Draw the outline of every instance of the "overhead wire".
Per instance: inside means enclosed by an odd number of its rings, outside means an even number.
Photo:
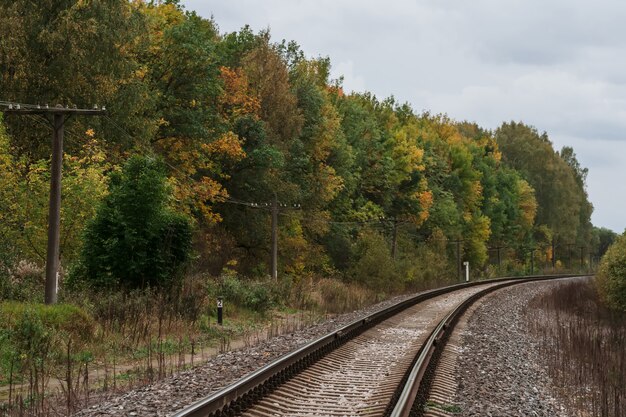
[[[310,217],[297,216],[298,220],[313,223],[323,223],[335,225],[371,226],[378,227],[387,227],[389,223],[394,222],[399,225],[411,223],[405,220],[399,220],[392,218],[382,218],[376,219],[344,221],[323,219],[318,217]],[[259,203],[246,201],[229,196],[216,199],[215,203],[225,203],[239,205],[262,210],[272,210],[272,203]],[[134,137],[107,115],[101,117],[103,117],[112,127],[139,146],[143,151],[151,153],[154,151],[134,139]],[[48,126],[49,121],[40,115],[27,115],[28,118],[40,125]],[[171,169],[177,172],[192,181],[198,181],[166,160],[163,162]],[[293,210],[284,211],[285,208],[293,208],[288,205],[283,205],[279,213],[280,216],[287,216],[294,217]],[[36,105],[32,105],[5,101],[0,101],[0,105],[6,105],[10,104],[14,105],[19,104],[23,107],[34,108],[40,108]],[[83,139],[80,135],[70,129],[66,129],[67,134],[76,139]]]
[[[143,151],[151,153],[154,152],[153,150],[148,148],[143,144],[135,140],[135,138],[131,135],[124,129],[120,126],[111,118],[107,115],[103,115],[104,119],[112,126],[129,139],[141,147]],[[251,207],[262,209],[266,209],[266,208],[257,203],[240,200],[230,197],[218,197],[215,202],[222,203],[227,203],[246,206]],[[182,171],[177,167],[171,164],[166,160],[163,162],[171,169],[177,172],[188,179],[192,181],[198,181],[195,179],[188,174]]]

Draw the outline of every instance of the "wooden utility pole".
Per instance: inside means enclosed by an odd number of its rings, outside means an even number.
[[[272,227],[271,236],[272,243],[271,254],[271,275],[272,279],[277,280],[278,275],[277,275],[278,241],[278,213],[279,209],[276,195],[274,195],[274,200],[272,201],[271,212],[271,229]]]
[[[462,281],[462,274],[461,253],[461,240],[458,239],[454,242],[456,242],[456,246],[457,264],[457,278]]]
[[[392,240],[391,255],[392,259],[396,260],[395,259],[396,257],[397,245],[397,239],[398,225],[398,221],[397,219],[393,219]]]
[[[584,264],[584,246],[580,246],[580,267],[581,271],[582,271]]]
[[[271,212],[271,271],[270,271],[272,279],[277,280],[278,276],[277,268],[278,264],[278,215],[281,210],[297,210],[301,209],[301,204],[294,204],[290,206],[286,204],[279,203],[275,193],[272,203],[270,204]],[[259,207],[259,205],[255,203],[254,207]],[[267,203],[264,204],[267,208]]]
[[[506,248],[503,246],[497,246],[489,248],[489,250],[495,250],[496,252],[497,260],[497,264],[499,268],[501,265],[501,249]],[[491,260],[491,255],[489,255],[489,256]]]
[[[63,144],[64,126],[66,119],[72,115],[78,115],[99,116],[105,114],[105,110],[96,108],[92,109],[72,109],[58,105],[53,108],[29,105],[28,107],[16,104],[11,106],[3,113],[17,115],[35,115],[52,116],[51,124],[53,129],[52,144],[51,173],[49,207],[47,252],[46,261],[45,296],[45,304],[55,304],[57,301],[58,285],[60,226],[61,188],[63,153]]]
[[[575,243],[569,243],[567,244],[568,248],[568,269],[572,269],[572,247],[575,246]]]

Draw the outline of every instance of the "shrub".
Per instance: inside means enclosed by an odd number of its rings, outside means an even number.
[[[190,220],[185,216],[173,212],[166,206],[170,194],[166,182],[166,176],[162,164],[153,158],[136,156],[129,159],[121,172],[115,172],[111,176],[108,194],[98,208],[95,218],[87,225],[80,265],[74,272],[97,286],[113,287],[119,285],[130,288],[161,287],[169,287],[180,273],[190,256],[192,231]]]
[[[93,319],[80,308],[68,304],[46,305],[11,301],[0,304],[0,381],[8,383],[10,392],[13,384],[28,380],[30,384],[26,402],[38,406],[37,401],[43,397],[46,391],[47,382],[59,368],[62,363],[66,366],[65,373],[68,386],[73,376],[72,361],[78,359],[82,363],[92,356],[88,353],[79,351],[93,337],[95,325]],[[9,395],[9,408],[11,405],[11,399]],[[38,411],[30,414],[40,414]],[[72,403],[68,398],[68,404]]]
[[[77,306],[66,304],[47,305],[32,303],[23,303],[12,301],[0,303],[0,329],[12,331],[18,330],[23,326],[25,318],[30,317],[29,321],[35,321],[40,323],[43,328],[53,332],[62,332],[76,340],[86,341],[90,339],[93,334],[95,323],[91,316]]]
[[[626,312],[626,235],[622,235],[614,242],[603,257],[600,264],[599,272],[596,278],[598,290],[605,302],[612,308]]]
[[[266,283],[258,281],[246,281],[238,279],[234,274],[229,273],[224,276],[221,290],[221,294],[215,294],[223,296],[226,303],[232,303],[236,305],[262,314],[266,312],[274,306],[274,302],[271,289],[273,288]]]
[[[44,273],[43,269],[35,264],[24,260],[17,262],[9,269],[4,269],[0,268],[0,298],[23,301],[39,300],[43,298],[44,280]]]
[[[359,237],[357,243],[357,258],[349,272],[353,280],[375,291],[388,293],[396,291],[401,288],[402,284],[397,272],[395,263],[391,256],[388,242],[384,238],[381,234],[373,231],[364,231]]]

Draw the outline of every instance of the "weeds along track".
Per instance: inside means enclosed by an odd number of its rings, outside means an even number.
[[[456,320],[470,304],[485,294],[500,288],[522,282],[565,277],[561,276],[537,276],[520,279],[507,278],[457,285],[429,291],[368,316],[314,341],[282,357],[220,391],[205,398],[177,413],[175,417],[216,416],[399,416],[421,415],[440,351]]]

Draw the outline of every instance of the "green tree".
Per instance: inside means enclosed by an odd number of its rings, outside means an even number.
[[[567,164],[576,161],[573,153],[565,161],[554,149],[546,133],[540,134],[533,128],[520,123],[505,123],[496,131],[495,136],[504,161],[508,166],[518,171],[530,184],[534,190],[538,205],[537,210],[536,225],[545,225],[549,227],[557,240],[557,244],[563,245],[576,242],[578,238],[584,236],[585,223],[591,214],[591,207],[588,203],[586,194],[580,185],[584,178],[584,172]]]
[[[593,205],[589,202],[586,187],[586,180],[588,172],[587,168],[582,167],[577,158],[573,148],[564,146],[559,154],[562,160],[564,160],[571,169],[576,180],[577,186],[577,191],[581,197],[579,217],[579,228],[577,232],[577,243],[580,245],[588,245],[593,236],[593,226],[591,222],[591,217],[593,210]]]
[[[6,250],[0,251],[8,256],[41,265],[45,262],[47,239],[47,223],[50,183],[50,159],[42,159],[29,163],[25,157],[18,158],[0,124],[0,181],[2,185],[0,192],[0,243]],[[73,154],[64,153],[64,159],[62,189],[63,203],[61,209],[60,254],[63,265],[68,266],[76,259],[80,250],[82,233],[85,225],[95,214],[95,208],[106,192],[106,172],[112,168],[98,140],[83,134],[84,144]]]
[[[82,263],[78,273],[91,283],[101,286],[119,286],[130,288],[153,286],[160,287],[169,287],[174,284],[190,256],[192,231],[190,221],[186,216],[177,214],[167,207],[170,194],[163,165],[152,157],[133,156],[129,159],[120,172],[115,172],[110,176],[109,193],[98,207],[95,218],[87,225],[81,259]]]
[[[1,0],[0,5],[0,90],[4,99],[27,103],[74,105],[91,108],[94,104],[107,107],[108,117],[114,120],[114,124],[105,118],[72,118],[66,122],[65,149],[71,153],[82,145],[71,131],[85,132],[90,126],[106,133],[101,137],[126,147],[130,145],[126,136],[120,134],[118,125],[131,132],[134,138],[146,139],[153,134],[157,122],[153,115],[154,96],[143,79],[144,71],[136,59],[139,52],[146,47],[143,37],[146,32],[145,20],[140,10],[140,2],[130,2],[126,0],[63,1],[47,0],[35,3],[29,0]],[[9,128],[12,139],[21,154],[26,154],[34,160],[47,157],[49,150],[50,129],[45,123],[40,127],[30,119],[11,118]]]
[[[600,293],[608,305],[613,308],[626,312],[626,234],[623,234],[611,245],[602,259],[596,281]]]
[[[605,254],[608,249],[614,242],[618,236],[616,233],[609,229],[601,227],[593,227],[593,236],[594,247],[593,249],[596,255],[601,257]]]

